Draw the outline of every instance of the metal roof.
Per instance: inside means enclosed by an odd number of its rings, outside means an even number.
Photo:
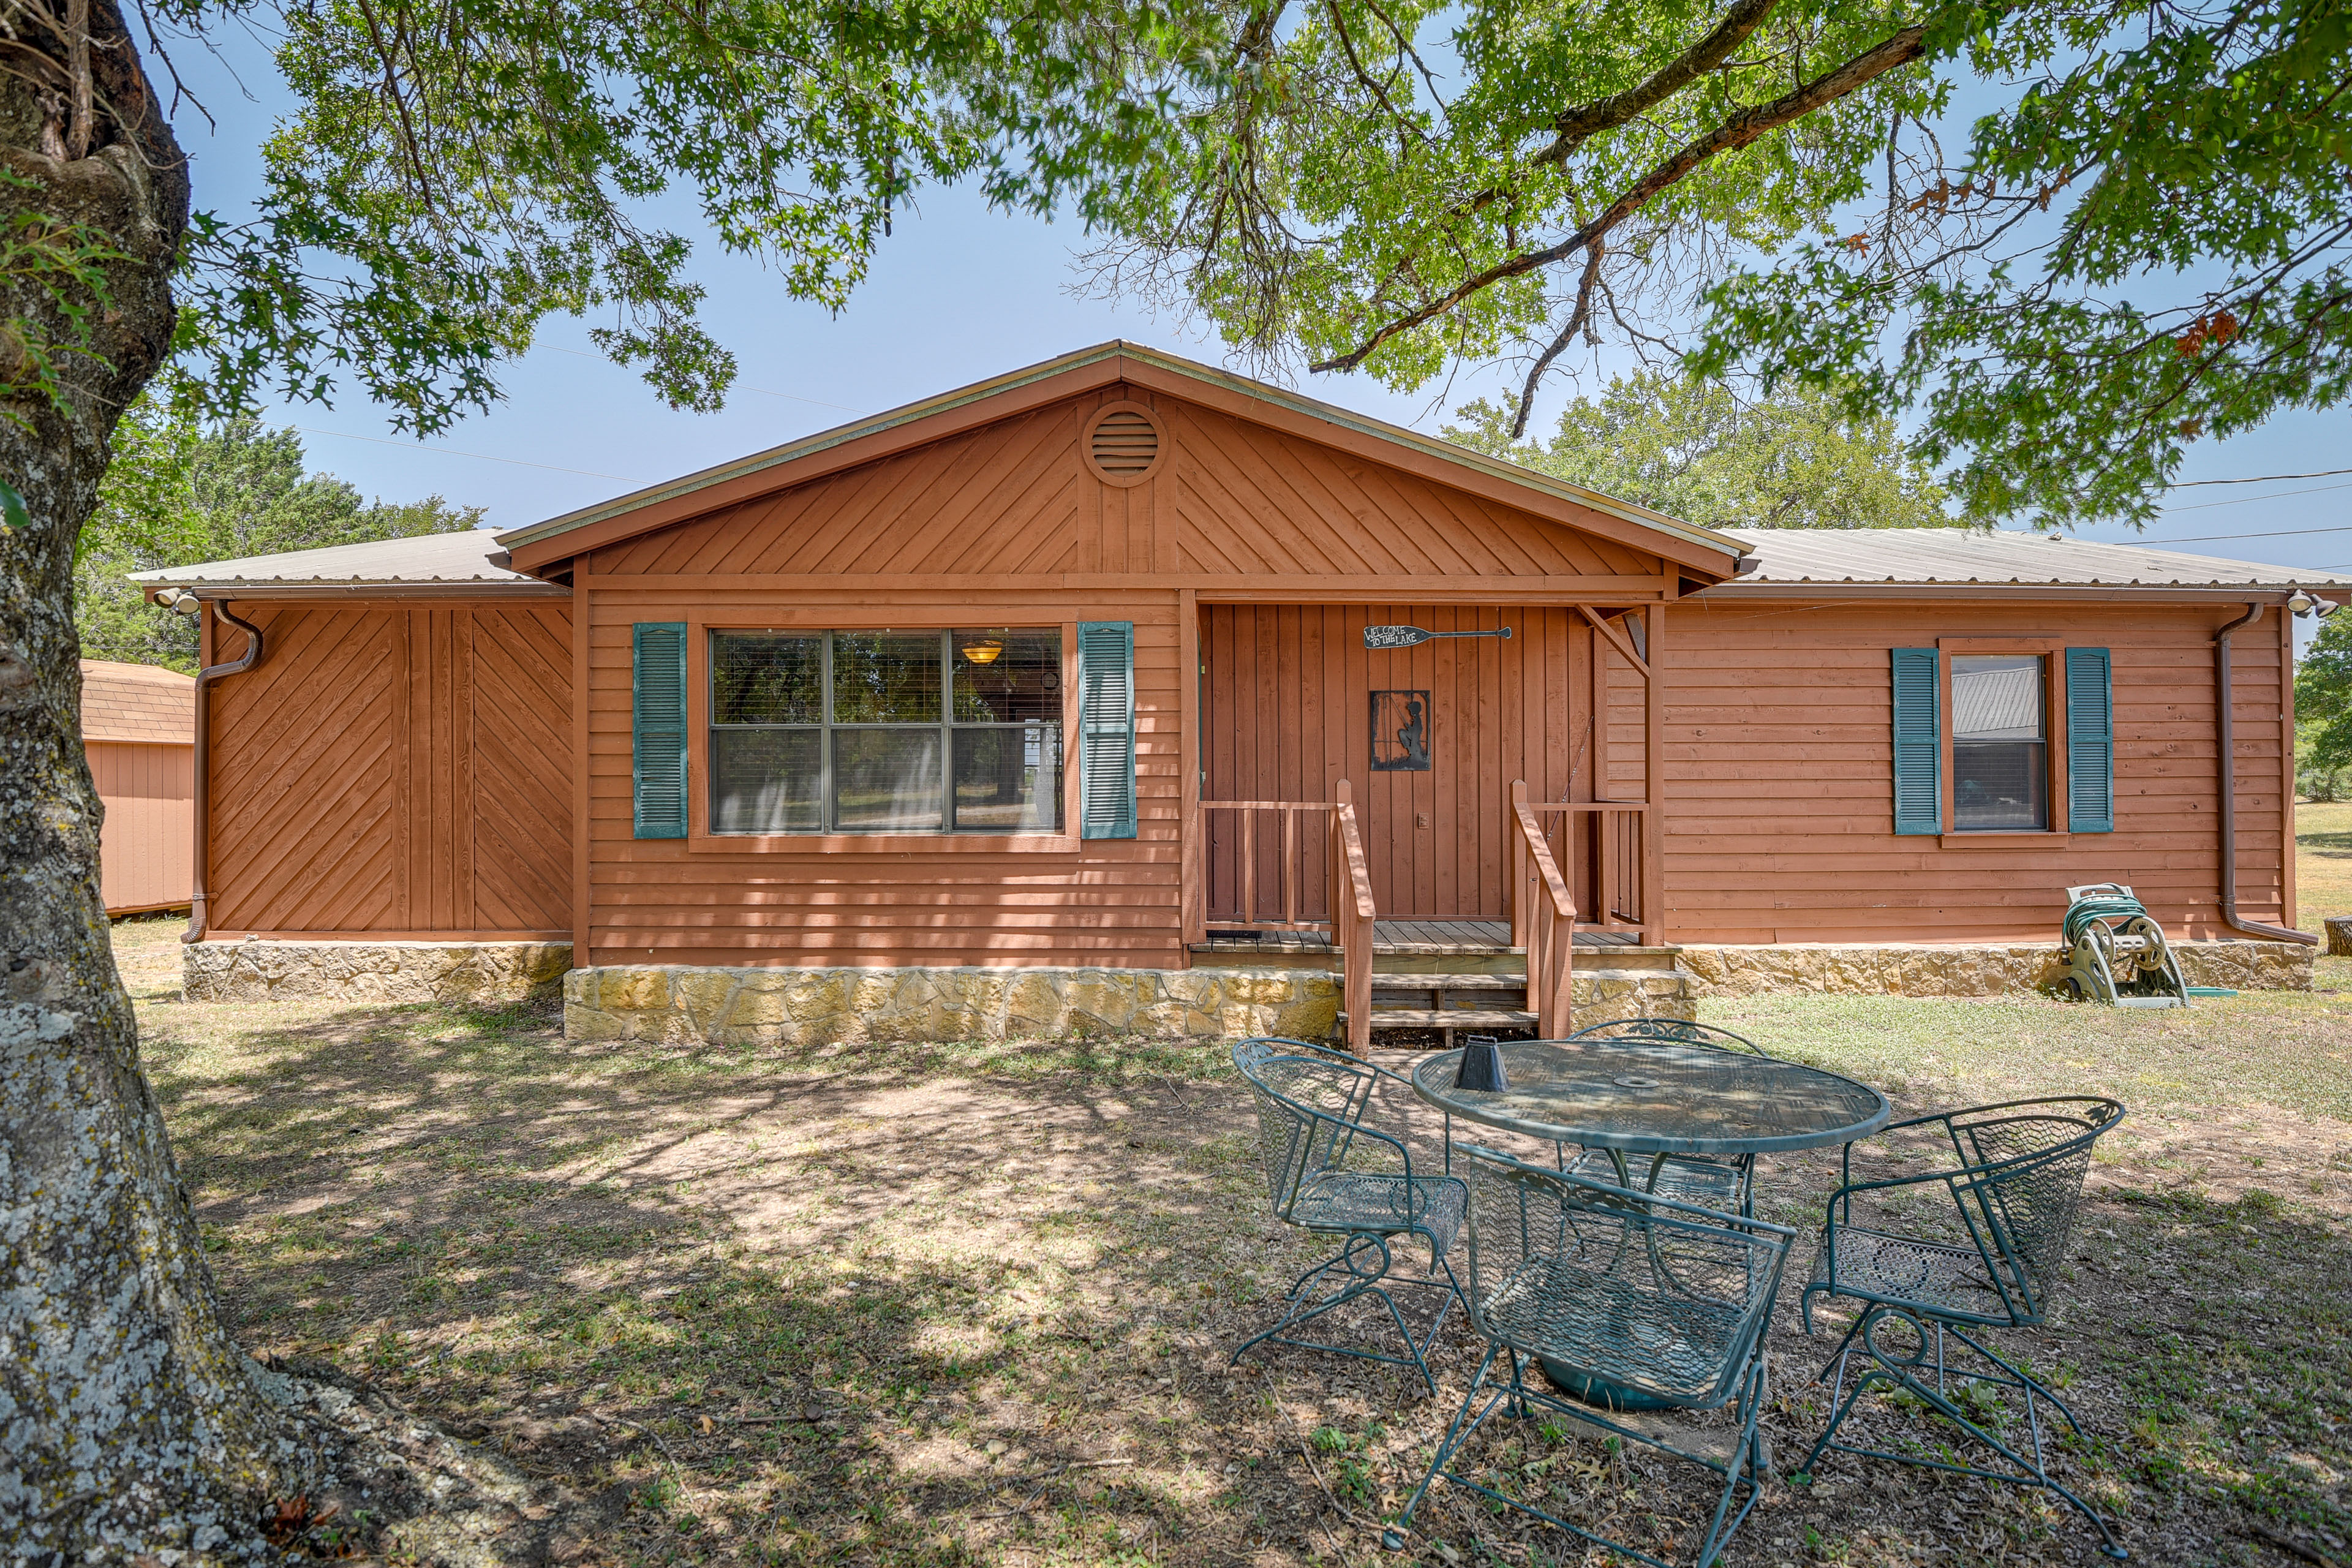
[[[358,588],[388,588],[409,592],[566,594],[569,590],[509,569],[506,550],[489,530],[469,531],[412,536],[187,565],[131,574],[130,581],[149,586],[179,585],[211,597],[238,591],[334,593]]]
[[[1564,500],[1706,547],[1737,553],[1740,546],[1727,542],[1727,531],[1700,527],[1551,476],[1270,384],[1124,340],[1112,341],[898,407],[727,463],[657,484],[540,522],[500,532],[501,542],[520,547],[759,471],[784,465],[838,446],[1113,358],[1124,359],[1385,440],[1559,500]]]
[[[2352,585],[2352,576],[2178,552],[2134,543],[2109,543],[2032,531],[1957,529],[1726,529],[1723,533],[1754,548],[1742,574],[1706,592],[1722,595],[1801,584],[1858,589],[1888,586],[1990,586],[2009,588],[2129,587],[2189,589]]]

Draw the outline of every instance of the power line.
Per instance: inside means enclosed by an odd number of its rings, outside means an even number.
[[[410,449],[452,455],[616,481],[625,484],[636,482],[625,477],[489,455],[474,453],[425,443],[394,440],[304,426],[294,426],[306,434],[380,444]]]
[[[2352,473],[2352,468],[2306,473],[2285,474],[2237,479],[2179,481],[2168,485],[2167,489],[2191,488],[2199,486],[2226,485],[2299,479]]]
[[[2352,488],[2352,482],[2332,486],[2310,487],[2294,491],[2277,492],[2259,497],[2241,498],[2186,507],[2164,509],[2168,515],[2199,510],[2208,510],[2219,507],[2249,504],[2297,495]]]
[[[2352,526],[2279,531],[2210,536],[2188,536],[2158,540],[2136,540],[2117,542],[2143,544],[2165,544],[2185,542],[2220,542],[2352,531]]]

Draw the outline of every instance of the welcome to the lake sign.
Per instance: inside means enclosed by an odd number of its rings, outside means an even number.
[[[1365,627],[1364,647],[1373,650],[1408,648],[1437,638],[1475,637],[1511,638],[1512,631],[1509,626],[1489,630],[1443,632],[1433,632],[1414,626],[1395,625],[1375,625]]]

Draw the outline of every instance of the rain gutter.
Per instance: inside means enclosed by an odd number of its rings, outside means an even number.
[[[2292,942],[2319,946],[2320,939],[2311,933],[2241,918],[2237,909],[2234,747],[2231,636],[2257,622],[2265,610],[2264,603],[2249,603],[2243,615],[2221,627],[2214,637],[2217,710],[2219,827],[2220,849],[2219,881],[2220,907],[2224,922],[2238,931],[2265,940]],[[2292,672],[2283,672],[2283,679],[2292,679]],[[2287,854],[2294,851],[2291,843],[2284,847]]]
[[[251,670],[260,661],[266,647],[260,629],[235,615],[226,600],[211,602],[213,614],[247,633],[247,649],[236,660],[202,668],[196,678],[194,699],[193,803],[194,834],[190,922],[180,941],[192,944],[204,939],[207,922],[208,837],[209,834],[208,743],[209,731],[207,689],[215,681]]]

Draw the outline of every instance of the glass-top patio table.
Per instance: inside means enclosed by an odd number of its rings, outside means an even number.
[[[1499,1046],[1509,1088],[1496,1092],[1454,1088],[1461,1051],[1438,1052],[1414,1066],[1411,1078],[1418,1097],[1455,1117],[1553,1142],[1607,1151],[1617,1157],[1622,1175],[1647,1165],[1653,1177],[1664,1157],[1680,1154],[1724,1158],[1796,1151],[1850,1142],[1878,1131],[1891,1118],[1891,1104],[1877,1089],[1836,1074],[1775,1058],[1669,1039],[1617,1039],[1576,1041],[1504,1041]]]
[[[1842,1144],[1869,1136],[1891,1119],[1890,1102],[1874,1088],[1833,1073],[1775,1058],[1675,1040],[1505,1041],[1499,1045],[1508,1089],[1485,1092],[1454,1087],[1462,1051],[1438,1052],[1417,1064],[1410,1076],[1417,1096],[1453,1116],[1551,1142],[1606,1152],[1615,1167],[1620,1186],[1655,1191],[1660,1172],[1675,1155],[1725,1160]],[[1655,1407],[1649,1397],[1545,1362],[1546,1372],[1571,1396],[1617,1408]]]

